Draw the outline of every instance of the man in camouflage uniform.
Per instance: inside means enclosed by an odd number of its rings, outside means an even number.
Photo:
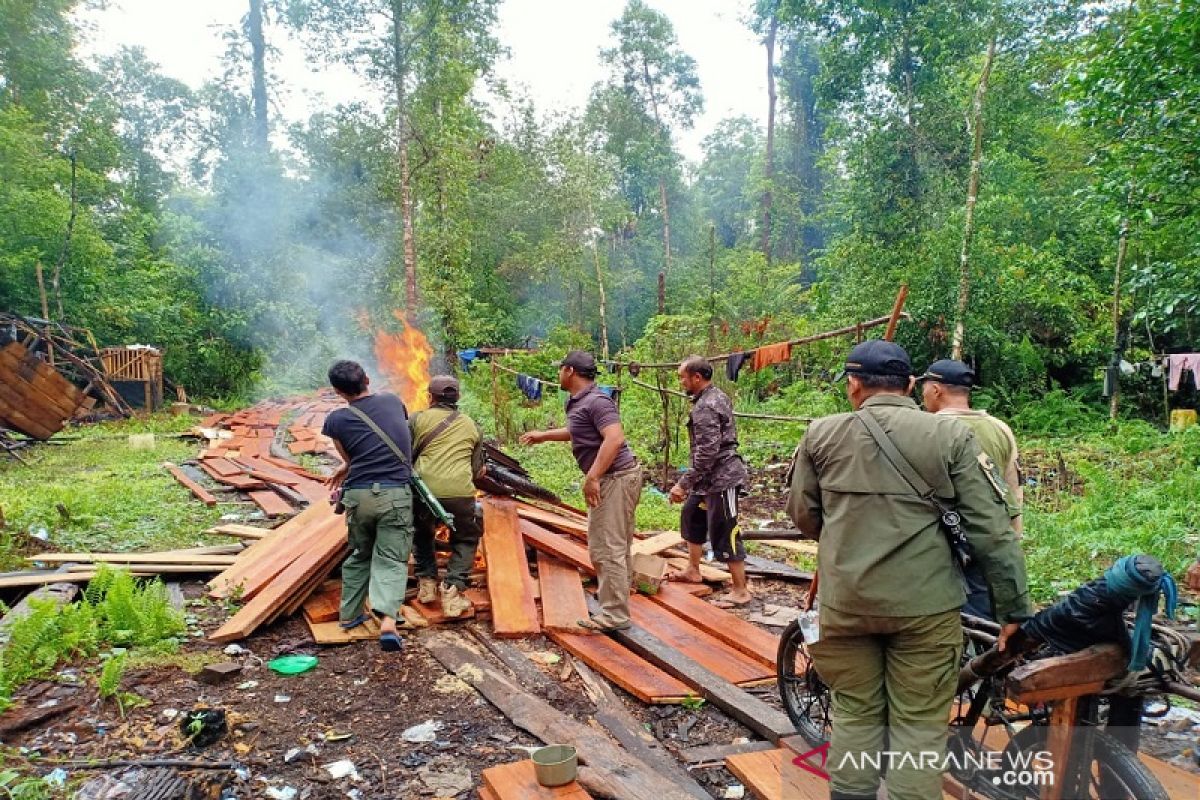
[[[833,693],[833,734],[827,762],[833,800],[874,800],[882,776],[863,755],[879,760],[883,751],[909,755],[888,762],[887,787],[891,800],[927,800],[942,796],[940,768],[963,638],[958,613],[965,600],[962,578],[935,509],[919,497],[887,459],[861,415],[869,415],[939,498],[961,514],[961,525],[988,584],[997,619],[1002,623],[1001,647],[1031,612],[1023,555],[1010,524],[1003,485],[984,474],[990,465],[969,428],[948,417],[922,413],[909,396],[914,384],[908,354],[895,343],[871,339],[852,348],[845,365],[848,398],[855,411],[813,421],[798,447],[792,472],[787,511],[801,532],[819,541],[819,640],[809,646],[814,665]]]
[[[1012,431],[1006,423],[985,411],[971,408],[970,393],[977,383],[974,370],[963,361],[944,359],[932,363],[918,379],[921,384],[922,403],[928,412],[957,419],[970,427],[985,454],[990,458],[1002,476],[1006,485],[1011,526],[1019,537],[1022,532],[1022,519],[1023,489],[1020,476],[1018,447]],[[977,563],[966,571],[968,599],[963,611],[976,617],[991,618],[991,612],[987,585]]]
[[[738,443],[732,405],[728,396],[712,383],[713,366],[703,357],[692,356],[682,362],[678,370],[679,380],[693,403],[687,424],[690,444],[690,465],[670,491],[669,498],[671,502],[684,504],[681,514],[681,533],[688,543],[689,568],[675,577],[684,582],[701,582],[700,567],[704,542],[709,541],[715,558],[726,564],[732,578],[732,590],[715,604],[724,607],[746,604],[752,599],[745,572],[746,551],[739,535],[737,511],[738,493],[747,476],[747,467],[737,451]]]

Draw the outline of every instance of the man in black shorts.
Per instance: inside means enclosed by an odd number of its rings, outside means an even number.
[[[690,465],[670,491],[670,502],[683,502],[681,517],[681,534],[688,544],[690,566],[674,579],[687,582],[701,582],[700,566],[704,543],[708,541],[717,560],[725,563],[731,574],[733,589],[717,605],[743,605],[752,599],[745,573],[745,549],[739,534],[737,511],[739,490],[747,477],[747,467],[737,451],[738,444],[732,404],[728,396],[712,383],[713,366],[703,357],[691,356],[681,363],[677,372],[682,386],[691,397],[693,406],[687,423],[690,443]]]

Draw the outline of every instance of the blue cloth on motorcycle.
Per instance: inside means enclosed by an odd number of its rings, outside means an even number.
[[[1122,557],[1103,576],[1110,590],[1132,602],[1136,600],[1135,619],[1128,670],[1135,673],[1144,669],[1149,659],[1153,616],[1158,608],[1160,595],[1164,600],[1166,615],[1173,618],[1178,596],[1176,584],[1170,574],[1166,573],[1159,561],[1147,555]]]

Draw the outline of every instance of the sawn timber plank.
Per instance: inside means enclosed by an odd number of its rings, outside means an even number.
[[[776,678],[774,663],[768,666],[746,655],[645,597],[640,595],[633,595],[630,599],[631,616],[635,624],[703,667],[735,685],[750,684]]]
[[[208,506],[215,506],[217,502],[215,497],[185,474],[179,467],[170,463],[163,465],[179,483],[190,491],[195,497],[203,502]]]
[[[567,537],[553,532],[538,524],[527,520],[520,520],[520,531],[525,540],[536,549],[554,556],[560,560],[573,565],[592,575],[596,573],[586,547]]]
[[[779,637],[747,621],[728,611],[698,598],[674,584],[666,583],[650,600],[669,610],[691,624],[774,671],[779,643]]]
[[[696,694],[685,683],[673,677],[607,636],[549,630],[545,633],[552,641],[642,702],[648,704],[678,704]]]
[[[574,781],[563,786],[555,787],[546,787],[538,784],[535,767],[531,760],[520,761],[483,770],[482,775],[484,786],[494,794],[498,800],[590,800],[592,796]]]
[[[576,519],[564,515],[556,514],[520,501],[516,501],[517,514],[522,518],[560,530],[585,541],[587,537],[587,527],[586,522],[581,522]]]
[[[518,527],[518,518],[513,501],[489,497],[483,499],[484,527],[482,540],[487,564],[488,586],[494,634],[503,637],[516,637],[536,634],[540,632],[532,580],[525,552],[524,540]]]
[[[292,505],[274,492],[269,490],[248,491],[249,498],[269,517],[283,516],[294,512]]]
[[[581,578],[577,568],[561,561],[546,553],[537,551],[538,577],[541,592],[542,624],[544,629],[580,633],[577,622],[588,618],[588,609]]]
[[[341,586],[340,581],[330,580],[323,583],[321,587],[305,601],[302,607],[306,620],[311,624],[318,624],[338,620],[341,594]]]
[[[724,761],[727,769],[745,785],[756,800],[828,800],[830,791],[828,782],[815,774],[793,764],[792,760],[795,756],[791,750],[781,749],[752,752],[731,756]]]

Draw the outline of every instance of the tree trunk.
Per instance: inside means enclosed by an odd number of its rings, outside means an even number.
[[[665,314],[665,284],[671,268],[670,211],[666,187],[664,178],[660,178],[659,183],[660,199],[663,217],[664,267],[658,277],[658,314]]]
[[[952,343],[952,358],[961,360],[965,335],[965,318],[968,304],[970,284],[970,249],[974,232],[974,215],[979,189],[982,159],[983,135],[983,107],[996,49],[996,39],[994,35],[989,43],[984,65],[974,96],[969,127],[973,136],[973,148],[966,204],[964,230],[960,259],[959,285],[955,326]]]
[[[1114,272],[1112,314],[1114,330],[1112,367],[1118,367],[1120,359],[1120,303],[1122,274],[1128,247],[1129,220],[1127,215],[1121,219],[1117,255]],[[1110,400],[1110,419],[1116,421],[1118,413],[1120,388],[1118,379],[1113,382]]]
[[[252,50],[252,96],[254,115],[254,139],[259,151],[265,153],[268,149],[269,123],[265,68],[265,42],[263,30],[263,0],[250,0],[247,24],[247,31]]]
[[[766,146],[764,170],[764,188],[762,200],[762,235],[761,246],[768,268],[772,262],[772,215],[773,193],[774,140],[776,104],[777,98],[774,68],[775,47],[778,24],[778,12],[773,9],[765,43],[767,54],[767,70],[768,110],[766,136]]]
[[[51,282],[52,291],[55,297],[59,322],[65,320],[60,281],[62,272],[69,258],[74,226],[77,218],[78,198],[77,165],[77,156],[73,150],[70,155],[71,178],[70,187],[70,209],[64,237],[63,245],[53,271]]]
[[[392,19],[393,77],[396,108],[397,143],[400,172],[400,207],[402,222],[402,240],[405,281],[405,303],[406,317],[412,319],[418,309],[417,277],[410,162],[408,144],[408,129],[406,95],[407,66],[405,60],[403,36],[405,11],[403,0],[391,0]]]
[[[607,309],[605,284],[600,260],[598,254],[598,246],[594,240],[591,246],[598,289],[598,308],[602,358],[608,360],[610,353],[607,320]]]

